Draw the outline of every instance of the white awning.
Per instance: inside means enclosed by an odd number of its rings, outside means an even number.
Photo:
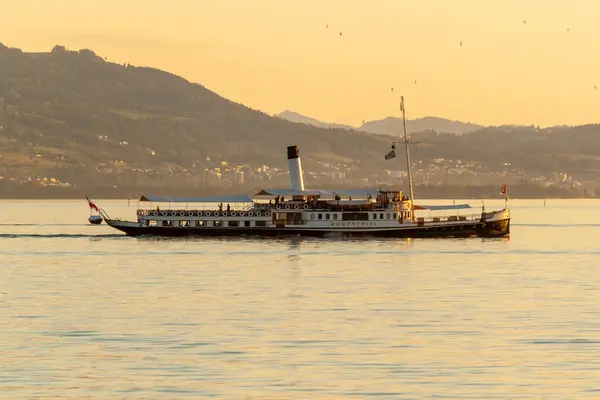
[[[337,195],[341,197],[369,197],[367,196],[376,197],[381,192],[387,192],[392,191],[387,189],[344,189],[334,190],[312,189],[306,189],[302,191],[295,191],[291,189],[262,189],[253,195],[257,196],[317,196],[334,198]]]
[[[298,196],[305,195],[305,196],[314,195],[326,196],[332,193],[324,190],[316,189],[306,189],[301,191],[297,191],[290,189],[262,189],[253,195],[258,196],[294,196],[294,195]]]
[[[466,209],[473,208],[468,204],[459,204],[453,205],[455,204],[451,205],[429,205],[431,206],[425,205],[415,205],[415,209],[417,210],[421,209],[434,210],[449,210]]]
[[[165,203],[169,202],[176,203],[249,203],[253,202],[252,198],[246,194],[240,195],[219,196],[201,197],[181,197],[159,196],[152,196],[142,195],[139,201],[157,202],[161,202]]]

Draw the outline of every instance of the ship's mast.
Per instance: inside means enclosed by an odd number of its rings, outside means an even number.
[[[402,112],[402,117],[404,133],[404,139],[406,155],[407,169],[408,178],[409,182],[409,186],[411,206],[411,220],[415,221],[414,220],[414,193],[411,166],[408,135],[407,131],[405,114],[404,99],[402,95],[401,98],[400,108]]]

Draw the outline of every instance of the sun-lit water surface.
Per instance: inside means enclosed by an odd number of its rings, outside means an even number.
[[[217,398],[226,399],[371,399],[600,399],[600,201],[590,200],[542,200],[510,201],[513,219],[511,239],[334,240],[330,239],[182,239],[128,238],[104,225],[89,226],[86,201],[0,201],[0,398],[127,399]],[[97,201],[99,205],[118,216],[134,218],[136,203],[124,201]],[[501,207],[502,202],[488,201],[485,208]]]

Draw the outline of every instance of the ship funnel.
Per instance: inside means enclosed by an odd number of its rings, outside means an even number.
[[[303,191],[304,189],[303,174],[300,157],[299,156],[299,148],[296,144],[292,146],[288,146],[287,151],[288,167],[291,185],[292,190],[297,191]]]

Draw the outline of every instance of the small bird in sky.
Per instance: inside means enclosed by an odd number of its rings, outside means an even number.
[[[328,28],[328,24],[326,24],[326,28]]]
[[[566,31],[569,32],[570,32],[570,28],[567,28]]]
[[[391,89],[392,93],[394,90],[393,86]]]
[[[341,33],[340,31],[339,36],[342,36],[342,32]]]
[[[526,20],[523,20],[523,24],[526,24]]]
[[[461,40],[460,42],[460,46],[463,46],[463,42]]]
[[[597,90],[597,86],[595,84],[594,89],[595,90]]]
[[[414,80],[414,84],[417,84],[417,80]]]

